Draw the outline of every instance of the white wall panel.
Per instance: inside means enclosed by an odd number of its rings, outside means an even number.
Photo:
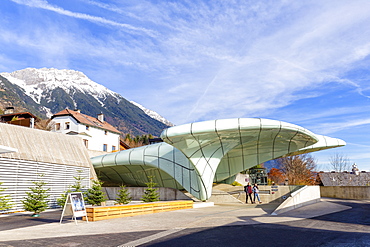
[[[27,196],[26,193],[29,189],[29,187],[34,187],[33,181],[37,181],[41,179],[47,183],[44,188],[51,188],[48,192],[49,196],[49,205],[52,209],[57,206],[56,199],[72,185],[76,183],[74,177],[80,175],[78,171],[82,171],[81,176],[86,178],[82,180],[82,185],[88,188],[90,185],[90,168],[67,165],[47,163],[34,161],[21,160],[4,158],[0,158],[0,182],[4,182],[0,187],[7,189],[0,193],[4,195],[10,195],[14,206],[10,211],[24,211],[21,201]],[[42,174],[45,175],[41,178],[37,175]]]

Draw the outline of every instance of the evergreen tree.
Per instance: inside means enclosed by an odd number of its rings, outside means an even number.
[[[49,188],[44,190],[44,186],[47,184],[43,181],[41,180],[39,181],[33,181],[34,187],[30,187],[28,188],[32,191],[30,192],[26,192],[27,196],[25,199],[21,201],[23,204],[25,210],[27,211],[34,212],[34,215],[38,215],[40,213],[44,211],[48,208],[48,202],[46,199],[50,196],[46,193],[51,189]],[[40,178],[44,175],[39,175]]]
[[[83,172],[82,170],[78,170],[78,176],[74,176],[75,182],[75,184],[71,186],[70,187],[69,189],[62,194],[60,198],[57,198],[57,204],[62,207],[64,207],[67,197],[68,193],[77,192],[82,192],[83,196],[86,197],[86,191],[84,191],[85,187],[86,186],[82,186],[82,180],[86,178],[84,177],[82,177],[81,174]]]
[[[130,197],[130,192],[129,194],[128,190],[125,185],[121,185],[120,188],[120,190],[118,192],[116,202],[119,204],[128,204],[130,201],[131,203],[132,197]]]
[[[157,185],[154,181],[153,183],[153,176],[150,176],[148,177],[149,181],[148,183],[144,183],[147,185],[146,191],[145,189],[144,194],[141,200],[144,202],[152,202],[159,201],[159,195],[158,191],[157,193],[158,189],[153,187]]]
[[[104,198],[104,194],[102,190],[102,182],[101,182],[97,180],[93,180],[93,184],[91,189],[88,189],[87,196],[87,203],[90,204],[95,205],[99,205],[107,200]]]
[[[4,195],[0,194],[0,211],[3,211],[11,209],[13,206],[14,205],[10,202],[11,200],[11,199],[9,195]],[[6,191],[5,190],[5,189],[1,187],[0,188],[0,192]],[[4,183],[0,182],[0,186],[1,185]]]

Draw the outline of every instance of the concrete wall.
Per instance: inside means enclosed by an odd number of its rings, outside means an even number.
[[[273,187],[269,185],[260,185],[259,188],[260,192],[259,194],[260,198],[263,203],[282,203],[286,198],[290,196],[291,193],[304,186],[277,186]],[[234,197],[242,202],[246,202],[246,194],[243,186],[233,186],[226,184],[219,184],[213,187],[212,197],[208,200],[220,203],[221,198],[214,198],[217,197],[221,197],[220,193],[218,193],[218,189],[219,190],[227,192]]]
[[[321,196],[324,197],[336,198],[347,199],[370,199],[370,186],[320,186]]]
[[[304,187],[295,192],[291,193],[291,196],[287,198],[284,202],[279,205],[277,209],[271,214],[275,215],[283,213],[293,209],[297,208],[310,204],[315,203],[320,201],[320,186],[304,186]]]
[[[161,201],[182,200],[192,200],[188,197],[182,192],[178,190],[171,188],[158,187],[158,191],[160,195],[160,199]],[[132,200],[141,200],[142,197],[146,188],[144,187],[126,187],[132,198]],[[118,191],[121,187],[104,187],[104,190],[103,190],[106,194],[108,199],[111,200],[115,200],[117,197]]]

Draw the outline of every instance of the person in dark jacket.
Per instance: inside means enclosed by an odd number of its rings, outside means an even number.
[[[252,193],[253,193],[251,184],[248,182],[246,186],[244,186],[244,190],[246,193],[246,203],[248,203],[248,196],[250,199],[251,203],[253,203],[252,197]]]

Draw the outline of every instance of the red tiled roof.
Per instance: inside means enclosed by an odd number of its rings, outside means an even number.
[[[120,131],[108,123],[106,121],[102,122],[96,118],[83,114],[77,111],[74,111],[69,109],[65,109],[53,115],[51,118],[52,119],[59,116],[71,116],[76,119],[77,122],[83,124],[94,127],[102,129],[116,133],[121,134]]]

